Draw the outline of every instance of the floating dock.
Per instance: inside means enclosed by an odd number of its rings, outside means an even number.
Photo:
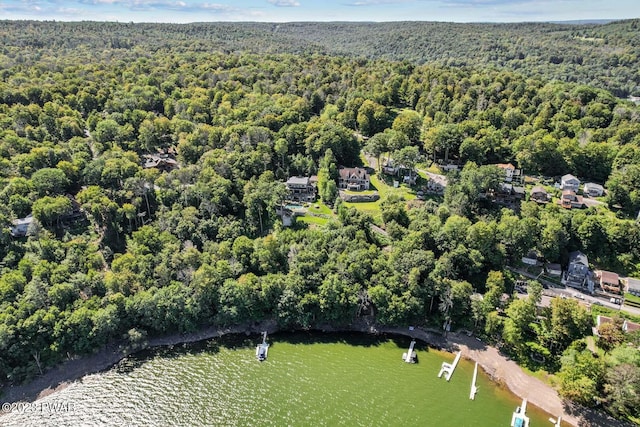
[[[415,340],[412,340],[408,351],[407,353],[403,353],[402,357],[403,361],[407,362],[408,363],[415,363],[417,359],[417,355],[414,349],[416,342]]]
[[[522,402],[521,406],[517,407],[513,414],[512,413],[511,427],[529,427],[529,417],[526,416],[527,399],[525,398]]]
[[[263,342],[256,347],[256,356],[257,360],[262,361],[266,360],[268,352],[268,349],[269,345],[266,340],[267,338],[267,331],[263,332]]]
[[[459,351],[456,356],[453,362],[451,364],[444,362],[443,361],[441,369],[438,375],[439,379],[444,374],[447,381],[449,381],[458,363],[461,356],[461,351]]]
[[[478,390],[478,388],[476,384],[478,369],[478,362],[476,362],[475,365],[472,382],[471,385],[471,389],[469,398],[473,401]]]

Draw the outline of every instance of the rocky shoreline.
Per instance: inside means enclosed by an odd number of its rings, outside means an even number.
[[[601,427],[623,427],[631,425],[613,419],[600,412],[565,405],[554,389],[542,381],[527,374],[514,362],[501,355],[498,350],[464,334],[449,334],[446,339],[438,333],[420,328],[383,327],[360,322],[346,327],[321,326],[316,329],[323,332],[358,332],[374,334],[391,334],[402,335],[422,340],[432,346],[451,351],[462,351],[463,357],[475,361],[497,382],[504,385],[512,392],[521,398],[527,398],[529,402],[555,417],[562,415],[563,425]],[[0,396],[0,401],[5,402],[34,401],[64,388],[71,383],[87,375],[103,371],[111,368],[124,358],[143,349],[189,343],[220,337],[229,334],[251,334],[267,331],[271,334],[281,330],[275,321],[266,321],[258,323],[246,324],[229,327],[209,327],[193,333],[183,334],[173,334],[150,339],[139,347],[126,346],[121,342],[112,343],[93,355],[69,360],[48,371],[43,375],[23,384],[6,387]]]

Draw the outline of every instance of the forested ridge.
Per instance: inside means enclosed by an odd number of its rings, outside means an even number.
[[[602,24],[536,23],[491,24],[466,24],[431,22],[346,23],[228,23],[148,24],[85,22],[0,21],[0,39],[5,50],[12,46],[21,49],[27,56],[30,48],[74,49],[85,46],[98,54],[105,48],[155,50],[178,46],[191,50],[263,53],[289,53],[298,54],[315,53],[372,59],[405,60],[414,64],[437,63],[445,65],[516,70],[525,75],[587,84],[606,89],[619,97],[640,96],[640,72],[636,66],[640,53],[639,21],[635,19]]]
[[[502,298],[513,291],[513,276],[505,269],[534,247],[547,261],[565,263],[570,250],[584,250],[594,266],[636,276],[640,273],[640,227],[635,219],[640,207],[640,108],[602,89],[583,84],[554,82],[509,71],[306,53],[279,53],[278,42],[254,40],[255,28],[270,28],[265,24],[195,24],[188,26],[123,24],[2,22],[0,93],[0,381],[20,382],[65,359],[89,353],[118,338],[137,344],[150,335],[196,330],[203,325],[228,325],[275,318],[283,327],[307,328],[323,324],[343,325],[367,314],[381,324],[442,326],[443,322],[475,331],[522,363],[558,373],[562,395],[585,405],[601,405],[617,417],[637,417],[640,365],[637,336],[613,328],[598,342],[604,352],[598,356],[585,348],[593,318],[575,299],[555,299],[549,308],[537,309],[541,288],[532,282],[528,299]],[[338,165],[361,165],[363,150],[378,156],[426,160],[444,154],[464,167],[452,175],[444,197],[410,203],[394,195],[382,199],[378,217],[336,200],[327,182],[335,179]],[[497,162],[512,162],[534,176],[553,178],[568,173],[607,185],[609,209],[604,205],[576,211],[524,201],[519,212],[503,209],[481,196],[497,189],[501,180]],[[284,227],[274,210],[286,195],[285,179],[313,174],[324,180],[320,198],[336,212],[324,224]],[[179,167],[169,171],[143,167],[144,156],[159,151],[175,153]],[[35,219],[24,238],[11,236],[12,221],[32,213]],[[205,28],[224,28],[229,41],[217,41]],[[253,41],[262,53],[243,52],[237,44]],[[371,231],[373,222],[387,234]]]

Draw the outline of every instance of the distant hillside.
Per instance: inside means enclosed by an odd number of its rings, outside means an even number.
[[[0,21],[1,51],[7,61],[19,54],[24,61],[34,49],[75,49],[81,47],[94,50],[93,54],[103,54],[105,49],[182,50],[242,51],[260,53],[324,54],[406,61],[418,64],[433,62],[454,66],[507,68],[529,75],[555,80],[579,82],[611,90],[616,96],[640,95],[640,69],[637,62],[640,57],[640,20],[634,19],[606,24],[545,23],[474,24],[423,22],[356,23],[350,22],[315,23],[226,23],[150,24],[79,22]]]

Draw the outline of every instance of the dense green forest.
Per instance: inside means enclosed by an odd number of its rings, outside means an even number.
[[[619,97],[640,96],[640,72],[637,66],[640,55],[640,22],[636,19],[603,24],[560,24],[538,23],[498,24],[465,24],[426,22],[349,23],[233,23],[143,24],[80,22],[74,23],[14,21],[0,21],[0,39],[4,51],[16,49],[22,52],[18,59],[47,48],[53,52],[82,48],[99,55],[105,49],[129,50],[137,48],[154,52],[178,46],[193,51],[217,51],[259,53],[325,54],[372,59],[405,60],[413,64],[436,63],[443,65],[516,70],[525,75],[551,80],[582,83],[606,89]]]
[[[521,363],[558,373],[564,396],[586,405],[602,405],[617,417],[637,417],[640,362],[636,348],[640,337],[613,329],[601,338],[602,356],[585,349],[593,318],[574,300],[555,299],[549,308],[537,309],[541,288],[532,283],[528,299],[502,298],[513,291],[513,277],[504,269],[534,247],[549,261],[565,263],[570,250],[584,250],[594,266],[640,275],[640,227],[635,220],[640,206],[640,108],[604,89],[583,84],[551,81],[505,70],[417,63],[427,58],[396,61],[307,53],[241,53],[265,24],[138,25],[128,24],[1,22],[0,35],[3,39],[0,78],[0,373],[3,382],[20,382],[65,359],[91,352],[118,338],[136,342],[148,335],[275,318],[284,328],[347,324],[365,314],[384,324],[441,326],[446,320],[492,340]],[[444,153],[465,167],[452,175],[444,197],[411,204],[395,196],[383,199],[380,219],[321,194],[337,213],[326,225],[283,227],[274,210],[285,195],[284,181],[292,175],[334,177],[338,165],[360,165],[362,151],[427,158]],[[605,205],[577,211],[525,201],[519,212],[503,209],[480,196],[499,186],[498,162],[513,162],[530,174],[553,178],[566,173],[607,185],[610,211]],[[636,24],[632,21],[608,26],[551,26],[565,31],[599,32],[621,46],[637,45],[621,31]],[[144,154],[175,150],[180,168],[169,171],[142,167]],[[26,237],[15,238],[9,233],[12,221],[32,213],[35,219]],[[255,44],[256,50],[280,50],[281,43],[270,38]],[[291,49],[314,50],[314,45],[300,42]],[[374,222],[388,233],[374,233],[370,226]],[[76,202],[86,215],[72,215]],[[542,356],[543,363],[530,360],[531,353]],[[369,56],[364,48],[354,56]]]

